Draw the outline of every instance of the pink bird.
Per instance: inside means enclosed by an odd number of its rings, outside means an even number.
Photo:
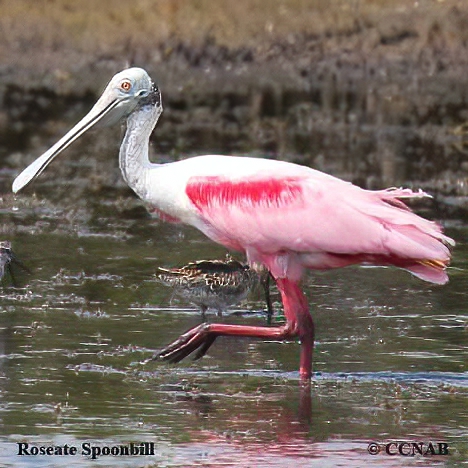
[[[448,281],[446,270],[451,255],[448,246],[454,245],[454,241],[443,234],[440,226],[411,212],[401,199],[428,197],[427,193],[395,188],[377,191],[368,191],[334,177],[310,168],[290,163],[256,158],[207,155],[166,164],[152,164],[148,158],[149,138],[162,111],[161,94],[144,69],[130,68],[115,75],[91,111],[60,140],[22,172],[13,183],[13,191],[17,192],[42,172],[55,157],[78,137],[99,121],[114,122],[126,117],[127,128],[120,150],[120,166],[124,179],[140,198],[148,204],[150,209],[166,221],[186,223],[197,228],[214,241],[230,249],[243,252],[251,265],[262,264],[271,272],[281,295],[286,322],[283,326],[269,327],[220,324],[203,324],[190,330],[160,352],[158,358],[175,362],[196,351],[196,358],[203,356],[218,336],[241,336],[280,340],[296,338],[300,340],[300,377],[304,382],[311,378],[314,340],[314,324],[299,281],[307,269],[325,270],[356,264],[391,265],[404,269],[421,279],[441,285]]]

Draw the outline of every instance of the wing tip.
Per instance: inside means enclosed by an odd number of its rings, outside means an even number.
[[[446,270],[450,260],[428,259],[423,260],[419,260],[413,265],[405,267],[405,269],[420,279],[431,283],[439,285],[443,285],[449,282],[449,278]]]

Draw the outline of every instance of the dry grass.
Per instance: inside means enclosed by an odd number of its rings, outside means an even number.
[[[304,0],[236,0],[137,0],[129,1],[109,0],[82,0],[78,2],[67,0],[17,0],[3,5],[0,22],[3,44],[21,48],[44,46],[53,49],[67,44],[85,51],[119,47],[129,41],[139,44],[157,43],[175,35],[185,41],[202,41],[208,34],[221,44],[237,46],[267,37],[306,30],[314,34],[320,34],[331,28],[338,30],[352,28],[356,9],[352,2],[340,0],[329,2],[325,0],[308,1]],[[404,3],[393,0],[384,3]]]
[[[401,37],[411,37],[412,41],[406,41],[399,53],[415,55],[428,46],[449,52],[452,57],[458,57],[460,46],[468,49],[468,2],[464,0],[199,0],[51,0],[0,0],[0,66],[21,86],[27,86],[32,81],[48,80],[52,73],[55,78],[71,84],[68,78],[86,69],[91,70],[98,64],[105,76],[128,64],[143,64],[150,69],[153,64],[165,63],[167,69],[169,56],[177,44],[184,44],[184,48],[198,48],[197,53],[202,53],[208,43],[226,47],[234,51],[243,49],[254,50],[257,62],[263,55],[281,60],[288,59],[288,54],[281,51],[269,56],[269,50],[275,43],[292,44],[300,37],[317,38],[325,54],[339,50],[360,50],[365,54],[385,43],[398,43]],[[83,86],[91,86],[83,76]],[[106,70],[106,60],[113,63]]]
[[[455,6],[467,10],[466,2],[451,0],[442,1],[430,0],[411,1],[407,0],[179,0],[79,0],[13,0],[0,3],[2,10],[0,18],[0,35],[3,54],[8,50],[24,52],[40,48],[52,50],[71,48],[81,52],[104,53],[110,50],[117,51],[130,45],[147,47],[175,36],[181,40],[196,43],[210,36],[219,44],[237,47],[302,32],[312,35],[339,34],[347,33],[360,26],[385,28],[390,18],[400,15],[413,18],[419,15],[427,16],[427,10],[431,11],[430,22],[443,17]]]

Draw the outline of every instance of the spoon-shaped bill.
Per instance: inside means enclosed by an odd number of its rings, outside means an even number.
[[[80,121],[63,137],[48,150],[22,171],[13,182],[12,191],[16,193],[28,184],[43,172],[48,165],[52,162],[55,157],[59,154],[84,133],[102,119],[123,102],[112,95],[112,100],[104,94],[96,103],[87,115]]]

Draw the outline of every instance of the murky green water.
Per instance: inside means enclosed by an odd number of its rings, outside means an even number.
[[[223,258],[226,252],[190,228],[164,224],[147,216],[133,196],[127,192],[90,194],[75,199],[69,187],[43,188],[38,196],[31,189],[15,199],[5,192],[1,212],[1,239],[12,241],[15,252],[32,271],[31,275],[17,271],[20,287],[13,288],[2,282],[0,321],[0,466],[208,466],[265,467],[306,466],[310,467],[355,466],[461,466],[468,461],[468,387],[467,346],[468,227],[459,221],[447,221],[449,234],[458,241],[451,270],[451,283],[443,287],[433,287],[395,269],[353,268],[307,276],[305,287],[316,322],[317,340],[310,409],[298,385],[298,344],[220,338],[203,360],[172,365],[146,361],[158,349],[201,320],[198,309],[171,298],[171,291],[153,280],[158,266],[172,266],[203,258]],[[367,448],[372,441],[383,443],[394,441],[448,443],[449,455],[427,456],[369,455]],[[155,453],[145,456],[102,456],[94,460],[81,453],[83,442],[98,447],[153,441]],[[259,291],[245,306],[236,308],[243,313],[209,320],[265,326],[264,304]],[[78,447],[76,456],[18,456],[18,444],[22,442],[38,446],[65,445]]]

